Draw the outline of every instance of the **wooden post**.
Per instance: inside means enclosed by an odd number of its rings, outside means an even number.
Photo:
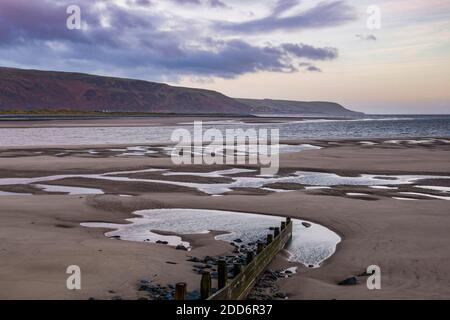
[[[264,244],[262,242],[258,242],[257,245],[257,254],[259,254],[263,251],[264,247]]]
[[[224,260],[219,260],[218,263],[218,288],[219,290],[225,287],[227,282],[228,274],[226,261]]]
[[[242,267],[240,263],[234,263],[234,266],[233,271],[234,277],[235,277],[241,273],[242,269]]]
[[[271,242],[272,244],[273,239],[273,235],[272,234],[268,234],[267,237],[267,244],[268,246]]]
[[[290,224],[292,223],[291,219],[292,218],[288,217],[286,219],[286,227]],[[290,235],[289,239],[292,239],[292,233],[290,233]]]
[[[286,227],[286,222],[282,221],[281,224],[281,230],[284,230]]]
[[[253,255],[254,255],[252,251],[248,251],[247,254],[246,259],[246,263],[247,265],[250,264],[253,259]]]
[[[186,292],[186,290],[187,284],[183,282],[180,282],[176,284],[175,291],[175,300],[185,300]]]
[[[201,280],[201,299],[204,300],[205,300],[211,296],[211,276],[210,272],[203,272]]]
[[[280,228],[278,227],[277,226],[274,230],[274,237],[275,239],[278,235],[279,237],[280,232]]]

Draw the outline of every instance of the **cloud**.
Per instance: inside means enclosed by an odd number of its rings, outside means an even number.
[[[47,69],[58,69],[71,71],[98,72],[157,80],[187,76],[233,78],[246,74],[264,71],[289,73],[298,71],[304,68],[309,71],[321,71],[315,65],[299,66],[299,60],[323,61],[336,59],[338,55],[338,48],[313,46],[303,43],[259,44],[243,37],[238,38],[222,35],[211,30],[204,32],[205,24],[198,24],[193,20],[177,17],[178,27],[173,27],[174,15],[155,10],[145,10],[154,3],[150,0],[128,0],[128,8],[109,1],[101,2],[101,7],[91,0],[78,0],[82,12],[82,19],[86,27],[82,30],[67,30],[66,25],[66,7],[72,2],[68,0],[31,2],[23,0],[1,0],[0,5],[0,63],[9,66],[20,66]],[[280,2],[273,8],[276,14],[284,14],[296,6],[296,1]],[[210,0],[200,3],[214,6],[227,5],[223,2]],[[201,0],[186,0],[194,5]],[[108,21],[106,27],[104,21]]]
[[[272,12],[272,16],[278,16],[288,11],[299,4],[299,1],[297,0],[278,0]]]
[[[303,62],[298,64],[298,65],[301,69],[302,67],[307,71],[312,72],[316,72],[321,73],[322,71],[321,69],[310,63]]]
[[[363,35],[365,34],[356,34],[356,37],[362,40],[372,41],[376,41],[377,39],[377,37],[371,34]]]
[[[338,49],[329,47],[321,48],[317,48],[310,45],[304,44],[297,44],[287,43],[282,45],[282,48],[287,52],[297,57],[302,58],[307,58],[313,60],[332,60],[338,58]]]
[[[284,16],[279,15],[283,13],[297,5],[298,1],[287,0],[283,1],[279,1],[271,13],[271,14],[265,17],[248,21],[231,23],[227,22],[218,22],[216,26],[217,29],[241,33],[262,33],[282,30],[305,29],[329,27],[343,24],[347,22],[355,20],[357,16],[353,8],[344,1],[323,1],[308,9],[294,15]]]
[[[209,0],[208,3],[211,7],[218,8],[228,8],[230,7],[223,2],[224,1],[218,0]]]
[[[188,4],[189,5],[203,5],[208,6],[214,8],[228,8],[228,6],[221,0],[170,0],[172,1],[179,4],[184,5]]]

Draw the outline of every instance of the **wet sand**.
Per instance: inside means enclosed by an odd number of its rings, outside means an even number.
[[[105,230],[80,227],[81,222],[102,222],[123,223],[137,210],[157,208],[183,208],[216,209],[291,216],[319,223],[338,233],[343,238],[335,254],[318,269],[310,269],[288,261],[281,255],[272,264],[271,268],[278,269],[298,265],[298,273],[291,278],[279,281],[280,289],[293,299],[450,299],[450,203],[444,200],[428,199],[401,201],[384,196],[389,190],[374,190],[376,201],[346,196],[348,192],[369,192],[361,187],[342,187],[332,194],[304,189],[283,193],[238,190],[219,197],[212,197],[190,189],[162,184],[130,185],[100,181],[82,181],[74,179],[63,184],[81,186],[100,187],[114,194],[82,196],[42,193],[37,196],[0,196],[0,223],[2,227],[2,241],[0,247],[0,299],[109,299],[119,296],[124,299],[138,299],[144,295],[137,290],[139,280],[152,279],[163,285],[186,281],[190,290],[198,287],[200,279],[192,270],[192,264],[186,261],[190,256],[219,255],[229,253],[233,248],[226,243],[212,240],[212,235],[192,236],[193,250],[188,253],[163,245],[112,240],[104,236]],[[304,141],[328,146],[323,149],[281,155],[282,170],[308,170],[339,173],[351,176],[362,173],[383,174],[415,174],[450,175],[450,151],[448,145],[419,146],[415,145],[377,146],[363,146],[354,141],[334,141],[331,145],[326,141]],[[77,156],[57,157],[50,155],[44,147],[39,155],[0,157],[0,177],[34,177],[54,174],[95,173],[152,168],[168,168],[183,171],[197,171],[198,167],[174,167],[170,159],[163,157],[120,157]],[[361,284],[354,286],[340,286],[336,284],[352,275],[361,274],[371,264],[380,265],[382,274],[382,290],[369,291],[361,277]],[[66,289],[66,268],[70,265],[80,265],[82,273],[82,291],[70,291]],[[33,192],[30,188],[16,189],[11,187],[10,191]],[[135,197],[122,197],[118,194],[133,194]]]

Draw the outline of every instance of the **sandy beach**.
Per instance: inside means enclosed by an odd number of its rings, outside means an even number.
[[[284,216],[303,219],[321,224],[335,232],[342,238],[334,254],[318,268],[308,268],[298,263],[289,262],[284,254],[278,255],[269,268],[277,270],[295,266],[299,269],[292,277],[276,281],[279,288],[290,299],[450,299],[450,233],[450,203],[446,200],[413,194],[418,193],[439,196],[442,192],[416,188],[421,185],[450,186],[449,178],[419,181],[412,185],[397,186],[397,191],[358,185],[341,185],[326,189],[306,189],[302,184],[289,192],[273,192],[256,188],[237,188],[215,198],[193,187],[153,182],[125,182],[75,177],[45,181],[45,185],[58,185],[100,189],[106,194],[72,195],[62,192],[52,193],[37,189],[30,184],[0,184],[0,192],[29,193],[34,195],[0,195],[0,217],[1,231],[0,299],[131,299],[148,298],[143,291],[138,291],[139,281],[149,279],[164,285],[185,281],[192,290],[199,288],[200,276],[192,271],[192,263],[185,261],[192,256],[221,255],[230,254],[234,248],[228,243],[214,240],[214,233],[182,236],[191,242],[192,250],[188,252],[160,244],[113,240],[105,236],[106,229],[88,228],[79,225],[85,222],[126,223],[136,210],[170,208],[213,209]],[[404,143],[387,143],[383,140],[372,139],[370,144],[357,140],[313,140],[288,142],[317,145],[323,149],[280,154],[281,175],[288,175],[295,171],[334,173],[348,178],[363,174],[382,175],[417,175],[450,176],[450,146],[442,137],[424,144]],[[116,156],[103,150],[125,146],[70,146],[71,151],[63,155],[66,146],[0,148],[0,178],[31,178],[58,175],[98,174],[154,168],[183,172],[219,171],[228,167],[174,166],[170,158],[162,153],[146,156]],[[207,184],[227,183],[232,180],[226,177],[210,178],[191,176],[162,176],[161,172],[123,174],[127,177]],[[367,290],[364,277],[359,277],[360,284],[352,286],[340,286],[337,282],[363,273],[369,265],[379,265],[382,273],[382,290]],[[82,290],[69,291],[66,287],[66,268],[70,265],[79,265],[82,271]],[[289,185],[277,184],[275,188],[289,188]],[[86,149],[99,151],[86,154]],[[413,201],[395,199],[408,198]]]

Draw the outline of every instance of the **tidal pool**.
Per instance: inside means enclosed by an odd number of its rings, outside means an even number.
[[[214,231],[222,231],[227,233],[216,236],[215,239],[231,242],[239,238],[245,245],[265,238],[268,233],[272,233],[270,227],[278,227],[285,218],[277,216],[228,211],[189,209],[152,209],[133,212],[140,217],[127,219],[131,224],[90,223],[82,223],[82,226],[90,227],[114,229],[104,234],[109,237],[119,237],[123,240],[132,241],[140,241],[156,243],[158,241],[167,241],[170,246],[182,245],[189,248],[191,244],[182,238],[184,234],[202,234]],[[292,239],[286,248],[289,255],[289,261],[298,262],[308,266],[317,267],[334,253],[337,245],[342,240],[336,233],[321,225],[309,222],[302,224],[303,220],[293,219],[293,235]],[[157,231],[170,232],[177,235],[162,235]]]
[[[289,175],[281,176],[263,176],[259,175],[249,176],[239,176],[240,173],[251,173],[256,171],[252,169],[245,169],[235,168],[210,172],[176,172],[165,169],[159,169],[151,168],[142,170],[110,172],[101,174],[82,174],[58,175],[29,178],[0,178],[0,186],[5,185],[30,185],[69,178],[80,178],[104,180],[120,182],[133,182],[156,183],[174,185],[192,188],[210,195],[220,195],[232,191],[236,188],[258,188],[267,189],[266,185],[276,183],[290,183],[303,185],[310,189],[327,188],[340,185],[363,186],[368,186],[376,188],[394,189],[396,185],[403,185],[412,184],[423,179],[450,179],[450,176],[414,175],[387,175],[379,176],[367,174],[363,174],[351,177],[341,176],[331,173],[319,172],[297,171]],[[221,177],[230,177],[232,181],[225,183],[202,183],[165,180],[165,176]],[[161,179],[130,178],[123,175],[147,172],[162,172]],[[427,186],[428,189],[438,187]],[[437,198],[435,199],[448,200],[443,198]]]

